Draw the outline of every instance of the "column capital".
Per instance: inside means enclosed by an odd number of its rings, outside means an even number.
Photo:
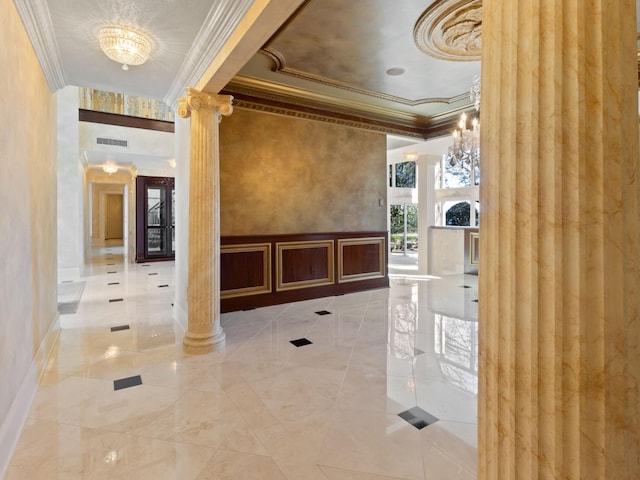
[[[197,111],[201,109],[209,109],[226,116],[232,115],[233,109],[232,103],[233,97],[229,95],[210,94],[202,92],[194,88],[186,88],[187,95],[178,99],[179,104],[177,110],[178,115],[184,118],[190,117],[192,111]]]

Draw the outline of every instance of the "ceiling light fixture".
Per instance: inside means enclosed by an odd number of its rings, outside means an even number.
[[[408,152],[404,152],[403,155],[405,161],[415,161],[417,160],[419,156],[418,152],[412,151]]]
[[[480,125],[477,118],[472,118],[472,129],[467,129],[467,115],[463,112],[458,125],[459,129],[455,129],[453,133],[453,145],[449,146],[447,154],[445,154],[445,161],[451,166],[460,166],[470,170],[479,166],[480,154]],[[470,89],[470,98],[474,103],[476,110],[479,111],[480,107],[480,86],[481,88],[480,76],[475,76]]]
[[[129,65],[141,65],[148,59],[152,46],[151,38],[145,32],[128,27],[114,25],[105,27],[100,30],[98,35],[100,47],[107,57],[117,62],[121,63],[124,70],[128,70]]]
[[[117,172],[118,171],[118,167],[112,162],[108,162],[103,165],[102,164],[102,168],[105,173],[112,174]]]

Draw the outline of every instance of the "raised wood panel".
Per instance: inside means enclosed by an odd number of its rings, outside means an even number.
[[[334,263],[333,258],[334,243],[332,239],[328,241],[281,242],[276,243],[278,261],[277,266],[277,272],[278,276],[276,289],[279,291],[331,284],[334,282],[333,267]]]
[[[339,268],[338,280],[340,283],[385,277],[386,268],[385,249],[385,237],[377,237],[375,238],[349,239],[342,239],[338,240]]]
[[[227,312],[344,294],[373,289],[388,287],[386,238],[387,232],[344,232],[274,235],[229,236],[221,238],[221,311]],[[339,276],[344,277],[342,281],[337,280]]]
[[[221,299],[240,296],[262,294],[271,292],[271,243],[256,244],[221,246]]]

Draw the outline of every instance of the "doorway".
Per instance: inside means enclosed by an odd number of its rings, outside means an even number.
[[[137,239],[136,260],[138,262],[169,260],[175,259],[175,182],[173,177],[154,177],[138,176],[136,182]]]

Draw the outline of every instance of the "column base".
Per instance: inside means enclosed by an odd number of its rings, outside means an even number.
[[[195,333],[187,332],[183,340],[183,352],[191,354],[204,354],[219,350],[225,347],[225,342],[226,336],[223,330],[221,328],[218,333],[210,335],[203,336]]]

